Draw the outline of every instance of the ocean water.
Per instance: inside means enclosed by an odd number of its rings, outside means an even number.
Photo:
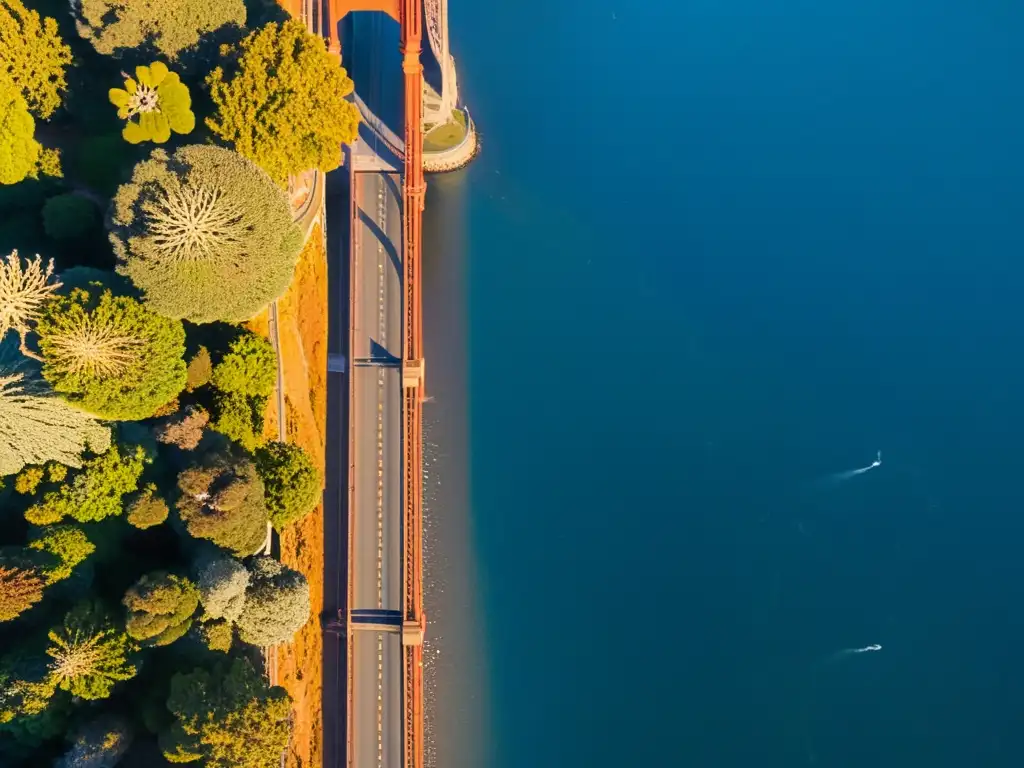
[[[428,192],[426,269],[431,443],[431,575],[442,588],[427,601],[432,611],[432,765],[442,768],[616,768],[626,766],[1016,767],[1024,758],[1024,497],[1022,490],[1024,221],[1023,5],[1003,0],[554,1],[536,6],[451,0],[450,27],[462,93],[480,129],[484,152],[468,170],[433,182]],[[883,465],[843,482],[833,474],[869,464],[881,449]],[[842,654],[877,642],[879,653]]]

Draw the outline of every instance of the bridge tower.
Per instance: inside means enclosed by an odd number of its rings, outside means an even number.
[[[422,222],[425,194],[423,159],[423,67],[420,59],[422,42],[423,0],[327,0],[327,23],[330,49],[336,52],[340,49],[337,33],[338,22],[352,11],[382,11],[400,23],[400,49],[403,59],[405,125],[403,191],[403,282],[404,290],[402,376],[403,395],[402,430],[403,493],[403,571],[402,630],[403,662],[404,768],[423,768],[424,740],[422,641],[426,626],[422,595],[422,404],[425,399],[421,294]]]

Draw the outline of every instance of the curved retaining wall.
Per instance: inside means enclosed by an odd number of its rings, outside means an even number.
[[[466,117],[467,125],[467,133],[461,142],[453,147],[439,152],[423,152],[423,168],[425,172],[436,173],[454,171],[467,165],[475,156],[478,150],[478,142],[475,127],[468,109],[464,107],[463,111]]]

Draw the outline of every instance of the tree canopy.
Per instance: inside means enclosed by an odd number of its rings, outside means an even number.
[[[37,569],[21,564],[10,564],[0,561],[0,621],[7,621],[17,617],[41,600],[45,583],[44,579]]]
[[[177,73],[169,71],[164,63],[156,61],[148,66],[142,65],[135,67],[136,79],[126,76],[124,89],[113,88],[108,91],[108,98],[118,109],[118,118],[129,120],[122,132],[123,138],[130,143],[136,144],[146,140],[164,144],[173,133],[188,134],[195,128],[195,117],[191,109],[191,98],[189,90],[181,81]],[[137,116],[138,122],[132,121]]]
[[[54,564],[43,569],[43,574],[47,584],[51,584],[69,577],[75,567],[88,558],[95,550],[95,546],[80,527],[72,525],[57,525],[40,528],[28,545],[30,549],[50,554],[55,558]]]
[[[189,628],[199,600],[199,592],[193,583],[186,578],[165,572],[156,572],[144,575],[125,595],[123,601],[128,610],[127,631],[129,636],[147,646],[161,646],[170,644],[182,636]]]
[[[132,734],[128,724],[118,717],[110,715],[103,715],[84,724],[70,735],[71,747],[63,756],[54,763],[54,768],[115,768],[132,743]]]
[[[271,343],[265,338],[249,331],[244,331],[231,344],[228,352],[212,371],[212,386],[224,392],[235,393],[247,396],[268,396],[273,392],[276,382],[277,367],[275,351]]]
[[[72,240],[83,236],[96,226],[99,218],[95,204],[83,195],[72,193],[64,193],[49,198],[43,206],[42,215],[44,230],[49,237],[57,241]]]
[[[289,641],[309,618],[311,609],[308,582],[303,574],[288,567],[271,557],[255,556],[248,562],[251,578],[241,613],[236,622],[239,637],[244,642],[261,647]]]
[[[283,688],[270,686],[245,658],[236,658],[221,662],[208,669],[200,668],[188,673],[179,673],[172,678],[166,706],[175,719],[171,727],[160,734],[160,741],[165,757],[172,762],[188,762],[202,760],[205,768],[272,768],[278,764],[288,741],[290,700]]]
[[[113,686],[118,682],[130,679],[136,674],[136,667],[128,660],[133,647],[127,635],[115,626],[111,618],[97,602],[87,601],[75,607],[65,618],[64,623],[49,632],[50,644],[46,652],[52,659],[49,666],[51,675],[56,686],[86,700],[104,699],[110,696]]]
[[[145,488],[132,495],[126,505],[127,521],[133,526],[140,529],[146,529],[162,523],[166,520],[169,514],[169,508],[165,500],[157,494],[157,490],[155,484],[148,484]]]
[[[212,558],[203,564],[199,570],[198,585],[202,607],[207,617],[213,619],[224,619],[233,623],[241,613],[250,579],[249,571],[239,561],[229,557],[222,556]]]
[[[227,49],[228,66],[215,68],[206,79],[216,111],[206,122],[215,135],[232,145],[236,151],[260,165],[277,183],[283,185],[289,176],[315,167],[327,173],[341,164],[341,144],[353,142],[358,134],[359,110],[345,98],[353,91],[353,82],[329,53],[322,38],[308,32],[299,20],[289,20],[280,24],[272,23],[251,33],[235,46]]]
[[[264,483],[266,501],[270,519],[275,528],[279,531],[309,514],[321,500],[323,483],[321,473],[308,453],[298,445],[274,441],[256,449],[255,454],[257,469]]]
[[[230,150],[213,146],[184,146],[171,155],[159,149],[135,167],[131,182],[120,187],[113,201],[111,238],[119,261],[119,271],[131,278],[150,307],[164,316],[202,323],[220,320],[236,323],[250,318],[285,292],[291,280],[302,243],[302,233],[292,221],[286,194],[256,165]]]
[[[0,184],[10,185],[19,183],[27,178],[37,178],[40,173],[53,176],[61,176],[59,155],[56,151],[43,148],[35,138],[35,121],[29,110],[28,105],[15,83],[5,74],[0,71]]]
[[[192,537],[210,540],[215,544],[240,556],[250,555],[261,547],[266,537],[267,513],[264,498],[264,487],[251,460],[225,454],[216,454],[206,458],[199,464],[183,471],[178,478],[179,495],[176,504],[180,517]]]
[[[65,71],[72,59],[71,49],[61,39],[56,21],[51,18],[41,18],[38,12],[26,9],[21,0],[0,0],[0,75],[6,74],[18,88],[30,111],[38,117],[46,120],[60,106],[62,93],[66,89]]]
[[[160,443],[176,446],[181,449],[187,451],[194,450],[202,440],[204,429],[209,421],[209,415],[206,410],[198,406],[186,406],[185,408],[159,422],[154,428],[154,435]]]
[[[229,24],[245,25],[247,11],[242,0],[119,0],[79,0],[75,4],[79,35],[91,42],[98,52],[105,55],[121,55],[150,42],[163,56],[173,60],[182,52],[197,45],[202,35],[219,29]]]
[[[0,476],[18,473],[26,464],[43,464],[51,459],[75,467],[80,467],[84,450],[105,451],[110,443],[110,430],[96,421],[92,416],[74,408],[57,396],[41,377],[38,366],[13,349],[14,345],[0,340]]]
[[[38,254],[31,260],[22,260],[16,249],[0,260],[0,341],[11,330],[17,331],[20,339],[22,353],[26,353],[26,335],[33,329],[35,321],[39,318],[45,303],[62,284],[53,275],[53,260],[44,263]]]
[[[185,336],[181,322],[160,316],[129,296],[116,296],[109,290],[85,290],[76,288],[46,304],[36,324],[38,343],[44,361],[43,375],[71,404],[105,419],[132,420],[147,418],[185,388],[186,366],[183,359]]]

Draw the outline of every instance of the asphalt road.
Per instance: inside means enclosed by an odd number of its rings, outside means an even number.
[[[351,585],[352,609],[401,610],[402,593],[401,540],[402,504],[401,407],[402,300],[401,243],[402,229],[400,183],[398,175],[361,173],[357,187],[356,262],[353,280],[356,287],[351,373],[354,390],[352,415],[356,431],[354,460],[355,496],[350,533],[352,544]],[[399,633],[352,629],[352,736],[353,764],[359,768],[402,768],[402,652]]]

